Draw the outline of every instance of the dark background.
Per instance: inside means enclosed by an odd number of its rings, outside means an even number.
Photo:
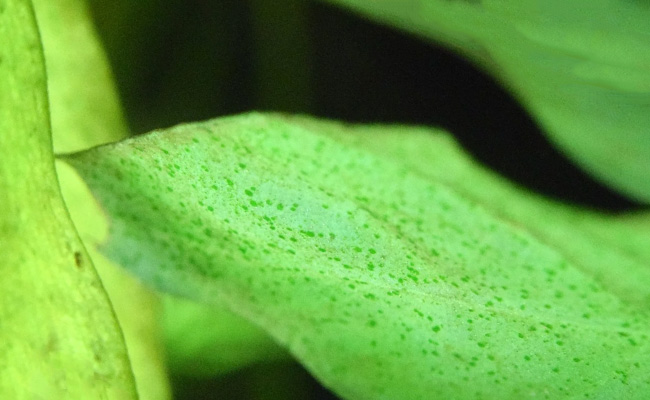
[[[454,134],[464,147],[485,165],[523,186],[562,201],[613,212],[634,209],[636,205],[596,182],[576,167],[548,142],[541,130],[517,102],[492,79],[452,52],[433,44],[323,4],[301,0],[117,0],[109,2],[93,0],[93,13],[112,65],[132,131],[139,133],[176,124],[252,110],[270,110],[300,113],[355,122],[395,122],[440,126]],[[334,398],[295,364],[255,366],[215,380],[176,380],[178,398],[281,399]]]

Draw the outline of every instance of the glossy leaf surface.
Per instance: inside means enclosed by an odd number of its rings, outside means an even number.
[[[177,127],[66,157],[85,178],[112,221],[105,251],[114,259],[160,289],[210,304],[224,304],[263,328],[284,345],[326,385],[347,399],[616,398],[643,399],[650,389],[648,362],[650,355],[648,304],[650,300],[649,252],[641,245],[648,242],[648,232],[620,219],[574,209],[535,197],[484,171],[464,155],[446,133],[411,127],[358,127],[300,117],[252,114]],[[647,227],[648,215],[640,215],[640,226]]]

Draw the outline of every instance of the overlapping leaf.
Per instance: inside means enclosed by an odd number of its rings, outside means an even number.
[[[638,247],[648,239],[647,232],[615,219],[577,210],[543,200],[513,187],[475,166],[444,133],[421,128],[354,127],[304,118],[251,114],[173,128],[66,157],[84,176],[111,219],[111,237],[105,249],[110,256],[158,288],[211,304],[224,304],[270,332],[328,386],[345,398],[363,399],[610,398],[643,399],[650,390],[650,341],[648,252]]]

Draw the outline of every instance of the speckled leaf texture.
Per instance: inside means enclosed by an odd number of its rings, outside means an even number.
[[[465,55],[491,74],[516,96],[543,128],[553,142],[584,169],[603,182],[640,202],[650,203],[650,53],[650,2],[642,0],[335,0],[325,0],[353,10],[371,18],[441,43]]]
[[[157,288],[209,304],[224,304],[266,330],[340,397],[352,399],[646,399],[650,389],[650,290],[648,214],[638,214],[632,218],[607,216],[554,203],[520,189],[474,164],[445,133],[432,129],[398,126],[353,126],[296,116],[249,114],[172,128],[66,157],[82,174],[111,220],[110,240],[104,247],[109,256]]]

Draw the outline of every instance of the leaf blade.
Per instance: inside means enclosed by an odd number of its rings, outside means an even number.
[[[367,129],[284,116],[252,114],[174,128],[69,157],[67,161],[78,168],[112,217],[111,238],[106,251],[144,279],[162,289],[213,304],[224,304],[267,330],[338,394],[351,398],[526,398],[545,394],[554,399],[581,396],[641,398],[650,384],[643,365],[648,356],[648,316],[643,306],[600,283],[594,275],[536,237],[524,225],[505,220],[439,178],[426,175],[402,159],[380,156],[343,138]],[[399,127],[401,141],[433,147],[440,158],[454,151],[448,138],[435,131]],[[524,194],[505,196],[531,213],[540,208]],[[390,141],[374,134],[373,140],[393,146]],[[638,296],[647,298],[647,289]]]

